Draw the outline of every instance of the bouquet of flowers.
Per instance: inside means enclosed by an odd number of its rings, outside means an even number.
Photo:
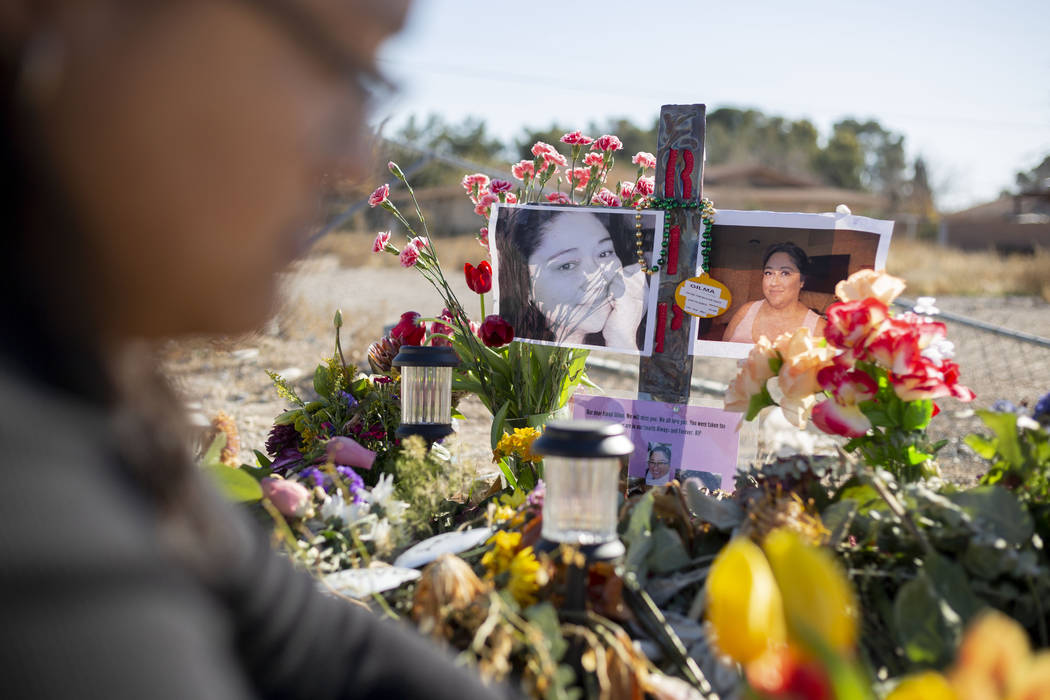
[[[904,289],[903,281],[881,272],[861,270],[835,286],[840,301],[828,307],[824,338],[814,338],[803,328],[770,341],[763,336],[742,364],[740,372],[730,385],[725,398],[725,409],[744,412],[751,421],[764,406],[779,405],[790,422],[803,429],[809,417],[821,431],[850,438],[844,449],[859,452],[869,465],[884,467],[900,480],[914,481],[932,468],[932,458],[943,443],[931,444],[924,430],[938,410],[932,399],[950,396],[967,402],[975,398],[972,391],[959,383],[959,366],[950,359],[953,352],[944,324],[912,312],[892,317],[888,306]]]
[[[469,288],[479,296],[482,322],[473,322],[447,281],[425,219],[411,187],[399,166],[391,161],[387,168],[406,188],[412,199],[421,233],[389,198],[389,184],[380,185],[372,194],[368,203],[388,210],[405,230],[408,241],[399,247],[388,230],[377,234],[372,252],[397,255],[402,266],[417,269],[439,294],[445,307],[440,317],[425,318],[414,312],[406,312],[389,337],[369,350],[374,369],[387,369],[393,349],[401,344],[444,344],[453,346],[462,362],[454,374],[453,390],[474,393],[493,416],[491,437],[494,450],[503,434],[527,426],[542,426],[552,413],[564,407],[573,390],[581,383],[589,383],[585,375],[586,350],[515,342],[512,325],[498,314],[485,315],[485,296],[492,288],[492,269],[489,260],[465,265],[464,274]],[[540,202],[545,187],[554,179],[559,189],[546,195],[546,201],[563,204],[585,202],[602,206],[634,205],[653,193],[653,178],[642,175],[645,169],[655,167],[655,157],[646,153],[637,153],[638,182],[617,183],[618,194],[602,187],[614,163],[614,152],[623,148],[619,139],[609,134],[593,140],[577,131],[565,135],[561,141],[571,146],[569,159],[548,144],[539,141],[533,148],[534,159],[518,162],[511,169],[521,183],[514,192],[512,183],[478,174],[466,175],[462,183],[475,208],[475,212],[487,220],[494,203]],[[511,487],[524,477],[524,487],[531,487],[542,472],[541,462],[523,474],[502,458],[499,463]],[[483,246],[488,249],[488,228],[481,228],[478,237]]]

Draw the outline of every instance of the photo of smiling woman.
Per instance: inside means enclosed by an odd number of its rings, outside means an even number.
[[[651,332],[656,289],[638,261],[635,246],[635,214],[634,210],[526,205],[498,207],[495,217],[495,242],[496,292],[499,314],[514,326],[516,339],[567,346],[603,348],[615,352],[647,355],[651,353]],[[642,223],[650,241],[659,221],[655,214],[645,214]]]

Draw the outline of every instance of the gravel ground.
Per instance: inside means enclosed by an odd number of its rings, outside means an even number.
[[[334,256],[316,256],[296,264],[283,278],[281,307],[260,332],[241,337],[212,340],[193,339],[167,343],[162,350],[163,367],[194,414],[204,421],[222,410],[234,417],[241,433],[243,461],[253,461],[251,449],[261,449],[273,417],[287,408],[273,390],[265,370],[276,370],[308,392],[315,363],[333,352],[334,340],[331,319],[336,308],[342,309],[344,320],[342,343],[348,361],[366,367],[365,348],[407,309],[434,316],[441,311],[436,294],[418,274],[395,267],[343,268]],[[1050,348],[1021,342],[949,322],[949,338],[955,342],[963,380],[978,393],[977,406],[986,406],[999,397],[1030,405],[1050,388]],[[940,309],[1050,339],[1050,303],[1031,297],[963,297],[937,299]],[[947,477],[962,483],[970,482],[984,467],[960,441],[960,437],[981,427],[971,406],[946,399],[931,431],[934,436],[952,439],[940,454],[940,464]],[[479,471],[492,470],[488,457],[488,413],[472,398],[459,407],[469,418],[459,426],[453,447],[462,459],[474,461]],[[725,384],[735,375],[736,361],[718,358],[695,358],[692,377]],[[589,374],[603,389],[618,396],[635,392],[636,380],[630,376],[593,368]],[[459,274],[449,281],[463,300],[471,296]],[[637,366],[637,357],[602,354],[601,358]]]

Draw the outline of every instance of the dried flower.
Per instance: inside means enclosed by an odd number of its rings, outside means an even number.
[[[464,560],[452,554],[443,554],[424,569],[417,585],[413,601],[412,616],[423,631],[433,630],[434,636],[447,639],[451,631],[449,624],[450,613],[464,610],[479,600],[487,591],[487,587]]]
[[[399,351],[403,343],[401,338],[386,337],[374,342],[369,346],[367,355],[369,364],[373,372],[380,374],[387,374],[391,372],[392,366],[392,361]]]
[[[239,462],[240,440],[239,433],[235,422],[232,417],[220,410],[212,420],[211,425],[216,434],[223,433],[227,439],[218,460],[223,464],[230,467],[237,467]]]

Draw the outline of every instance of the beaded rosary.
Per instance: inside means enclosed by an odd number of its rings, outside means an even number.
[[[657,262],[650,267],[646,267],[643,251],[642,209],[659,209],[669,212],[677,208],[688,209],[700,209],[703,228],[700,244],[700,253],[702,257],[702,271],[709,271],[709,258],[711,247],[711,230],[716,211],[711,200],[705,198],[698,202],[694,200],[682,201],[671,198],[654,197],[639,202],[635,207],[636,249],[639,263],[648,275],[661,271],[659,270],[671,260],[672,274],[677,272],[678,226],[671,227],[671,216],[665,215],[663,236],[660,256]],[[672,239],[672,227],[676,233]]]

